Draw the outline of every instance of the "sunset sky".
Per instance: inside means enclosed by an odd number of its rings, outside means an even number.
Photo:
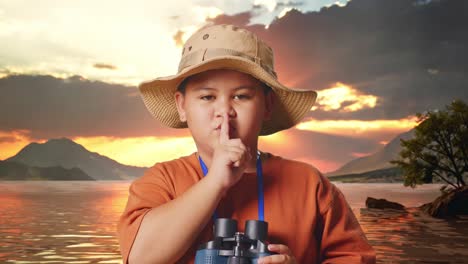
[[[93,151],[129,165],[148,166],[197,151],[188,131],[161,127],[146,110],[135,86],[143,81],[176,73],[183,42],[196,30],[209,23],[232,23],[253,31],[270,44],[275,52],[275,67],[281,82],[290,87],[317,90],[318,101],[303,121],[294,128],[260,139],[260,149],[282,156],[309,162],[324,172],[334,171],[350,160],[376,152],[396,136],[413,128],[416,124],[415,113],[442,108],[456,98],[468,100],[468,63],[458,54],[466,54],[468,45],[467,26],[462,0],[414,0],[290,1],[260,0],[248,1],[188,0],[166,1],[93,1],[89,0],[71,1],[18,1],[0,0],[0,159],[6,159],[31,142],[44,142],[51,138],[67,137]]]

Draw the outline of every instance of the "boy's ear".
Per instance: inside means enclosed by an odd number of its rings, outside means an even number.
[[[181,92],[177,91],[175,94],[175,101],[178,113],[179,113],[179,118],[181,122],[186,122],[186,112],[184,106],[184,102],[185,98],[183,94]]]
[[[275,102],[274,98],[275,96],[273,95],[275,95],[273,91],[269,91],[265,96],[265,109],[264,120],[268,120],[270,119],[272,115]]]

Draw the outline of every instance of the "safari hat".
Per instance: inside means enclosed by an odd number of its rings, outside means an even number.
[[[232,25],[212,25],[200,29],[189,38],[184,45],[178,69],[178,74],[169,76],[157,78],[140,84],[139,88],[143,100],[147,108],[154,117],[167,126],[175,128],[186,128],[188,123],[180,121],[174,95],[183,80],[192,75],[202,72],[215,69],[230,69],[249,74],[269,86],[274,91],[274,108],[270,120],[265,120],[259,135],[268,135],[294,126],[308,113],[316,99],[317,95],[315,91],[300,90],[287,87],[280,83],[274,70],[274,61],[272,49],[254,33]]]

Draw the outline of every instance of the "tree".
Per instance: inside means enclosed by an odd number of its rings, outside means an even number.
[[[404,176],[404,185],[414,187],[418,184],[432,182],[436,177],[447,184],[442,189],[449,187],[456,189],[466,185],[466,181],[468,177],[468,105],[460,100],[455,100],[442,111],[435,110],[416,114],[419,123],[415,128],[415,134],[413,138],[408,140],[400,139],[401,143],[402,149],[397,160],[392,160],[391,163],[396,165],[402,169]]]

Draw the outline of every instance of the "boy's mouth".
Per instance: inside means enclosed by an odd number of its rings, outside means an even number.
[[[236,130],[234,126],[230,125],[229,128],[229,134],[230,138],[234,138],[233,137],[235,134]],[[221,127],[221,125],[220,125],[214,129],[217,131],[220,131]]]

